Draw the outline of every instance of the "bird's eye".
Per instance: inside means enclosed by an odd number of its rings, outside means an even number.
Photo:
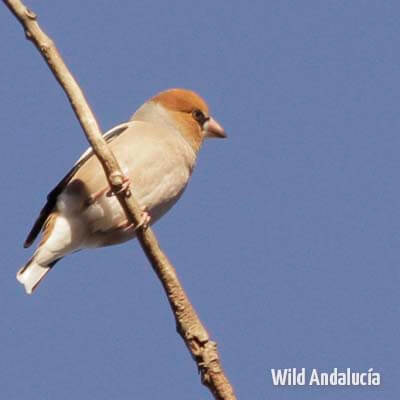
[[[192,112],[192,115],[195,120],[201,124],[203,124],[206,120],[207,119],[202,111],[198,109],[194,109]]]

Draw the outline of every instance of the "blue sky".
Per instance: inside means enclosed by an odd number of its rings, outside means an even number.
[[[143,2],[75,1],[46,3],[32,0],[28,3],[39,16],[39,23],[54,40],[85,93],[104,131],[125,120],[149,97],[168,87],[184,87],[196,90],[209,102],[214,117],[225,127],[230,140],[206,142],[188,190],[173,210],[154,227],[162,246],[172,260],[188,294],[214,340],[218,343],[224,367],[240,399],[398,399],[400,394],[399,357],[399,250],[400,46],[399,3],[394,1],[240,1],[231,6],[224,2]],[[88,146],[62,90],[5,5],[0,6],[2,157],[1,235],[0,304],[1,320],[0,392],[5,399],[107,399],[210,398],[180,337],[175,333],[175,323],[160,285],[137,242],[75,254],[61,261],[30,298],[16,282],[15,272],[32,254],[21,246],[48,192]],[[292,367],[330,371],[335,368],[366,372],[370,367],[382,374],[380,387],[273,387],[270,369]]]

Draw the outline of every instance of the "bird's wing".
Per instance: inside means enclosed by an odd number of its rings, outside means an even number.
[[[47,196],[47,200],[26,239],[24,243],[25,248],[29,247],[34,241],[42,228],[47,219],[53,210],[56,203],[58,195],[62,192],[71,179],[82,166],[93,156],[93,152],[92,148],[88,148],[82,155],[71,169]],[[133,123],[127,123],[121,124],[113,128],[103,135],[108,143],[110,143],[123,132]]]

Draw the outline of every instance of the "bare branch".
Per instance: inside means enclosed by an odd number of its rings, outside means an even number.
[[[117,161],[102,136],[98,123],[86,100],[82,91],[62,59],[54,43],[39,27],[35,13],[27,9],[20,0],[3,0],[5,4],[17,18],[24,28],[27,38],[33,42],[65,92],[90,144],[101,163],[110,185],[117,197],[129,220],[134,224],[139,225],[142,213],[138,203],[131,194],[130,190],[119,192],[123,184],[124,177]],[[202,324],[180,283],[174,268],[160,247],[154,234],[150,228],[138,228],[137,237],[153,268],[160,280],[165,290],[176,320],[177,330],[185,342],[201,373],[202,383],[210,389],[216,400],[236,400],[233,389],[223,371],[215,342],[211,341],[208,333]]]

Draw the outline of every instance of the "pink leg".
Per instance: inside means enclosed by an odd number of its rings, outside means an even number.
[[[128,194],[128,189],[131,182],[129,177],[124,176],[123,182],[120,189],[116,192],[109,190],[106,194],[107,197],[115,196],[115,195],[126,191]]]
[[[92,205],[94,203],[101,197],[109,191],[109,188],[107,187],[104,188],[98,191],[93,194],[87,199],[87,203],[88,205]]]
[[[150,215],[145,207],[142,208],[142,213],[141,220],[137,226],[136,226],[127,220],[125,220],[116,226],[115,230],[121,230],[126,231],[130,229],[132,229],[135,231],[140,228],[145,229],[149,226],[149,223],[151,219]]]
[[[138,225],[135,229],[136,230],[141,227],[144,230],[148,228],[151,218],[151,217],[146,207],[143,207],[142,209],[142,213],[141,220]]]
[[[108,186],[96,192],[89,197],[86,204],[90,205],[94,203],[101,197],[105,194],[108,198],[115,195],[115,193],[111,191],[109,187]],[[121,187],[118,191],[117,193],[120,193],[128,190],[130,184],[130,180],[128,177],[124,177],[123,183]]]

